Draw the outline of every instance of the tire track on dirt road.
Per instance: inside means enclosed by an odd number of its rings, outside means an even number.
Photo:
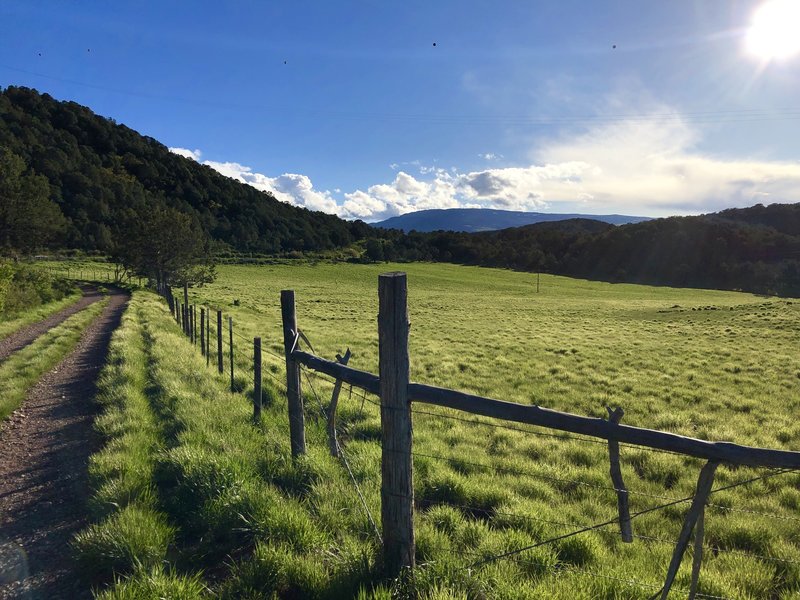
[[[0,341],[0,363],[12,354],[20,350],[54,327],[58,325],[74,314],[105,297],[94,286],[82,286],[83,296],[74,303],[42,320],[26,326],[12,333]]]

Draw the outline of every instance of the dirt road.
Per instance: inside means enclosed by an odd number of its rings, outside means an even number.
[[[105,359],[111,334],[118,325],[129,297],[126,292],[112,291],[111,301],[104,311],[87,329],[75,350],[35,385],[19,410],[0,425],[0,598],[52,599],[57,598],[89,598],[91,594],[74,575],[69,543],[75,533],[86,525],[86,502],[89,493],[87,475],[88,457],[97,449],[98,441],[92,427],[96,409],[93,403],[96,379]]]

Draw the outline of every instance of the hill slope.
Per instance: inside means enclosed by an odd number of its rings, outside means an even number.
[[[10,87],[0,91],[0,146],[23,158],[28,166],[49,181],[52,196],[67,219],[66,230],[57,244],[87,250],[110,251],[116,236],[125,234],[124,222],[160,202],[191,214],[211,237],[241,251],[275,253],[296,250],[322,250],[345,246],[364,236],[370,228],[361,222],[347,222],[334,216],[288,205],[252,187],[221,175],[209,167],[171,153],[166,146],[110,119],[96,115],[89,109],[73,102],[61,102],[29,88]]]
[[[582,218],[595,220],[616,225],[646,221],[651,218],[620,215],[595,215],[543,213],[487,209],[436,209],[424,210],[393,217],[377,223],[373,226],[391,229],[399,229],[407,232],[413,230],[421,232],[444,231],[477,232],[496,230],[533,224],[543,222]]]

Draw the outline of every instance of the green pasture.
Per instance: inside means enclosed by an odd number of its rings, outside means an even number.
[[[156,530],[163,530],[155,560],[131,561],[159,566],[115,570],[132,574],[104,593],[123,598],[146,597],[144,589],[192,589],[191,598],[211,593],[230,597],[389,598],[648,598],[660,587],[688,504],[678,504],[634,519],[634,544],[623,544],[614,525],[565,539],[496,562],[482,560],[615,517],[616,509],[604,441],[555,437],[549,432],[415,404],[414,424],[417,572],[406,581],[383,582],[376,568],[380,548],[344,465],[328,456],[320,407],[328,403],[331,383],[308,372],[301,379],[306,400],[309,458],[291,465],[284,395],[279,290],[296,290],[298,323],[320,355],[328,358],[350,346],[355,368],[377,371],[377,275],[390,269],[408,272],[412,380],[585,415],[606,416],[606,405],[625,408],[624,423],[707,438],[800,451],[795,413],[800,385],[800,303],[737,293],[599,283],[542,275],[538,294],[535,274],[444,265],[319,265],[222,266],[217,283],[190,291],[190,301],[234,316],[237,393],[228,393],[228,362],[220,377],[178,333],[176,324],[150,294],[136,294],[129,311],[141,306],[137,322],[149,356],[132,397],[154,416],[135,420],[153,424],[145,471],[136,485]],[[766,477],[710,496],[699,597],[800,599],[800,475],[722,466],[718,471],[716,487]],[[692,495],[701,461],[623,445],[622,468],[634,513]],[[376,399],[345,387],[339,404],[340,435],[348,462],[370,511],[379,521],[380,427]],[[266,408],[260,425],[249,423],[252,348],[247,338],[264,338]],[[92,535],[112,546],[124,536],[121,518],[105,516]],[[689,582],[689,551],[671,597],[685,597]],[[117,507],[125,505],[98,480],[98,497]],[[139,507],[126,517],[131,524],[141,518]]]

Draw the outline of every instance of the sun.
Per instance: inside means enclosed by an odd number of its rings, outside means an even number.
[[[759,7],[753,17],[753,22],[746,35],[746,41],[748,50],[758,57],[767,60],[779,60],[789,58],[800,53],[800,0],[769,0]]]

